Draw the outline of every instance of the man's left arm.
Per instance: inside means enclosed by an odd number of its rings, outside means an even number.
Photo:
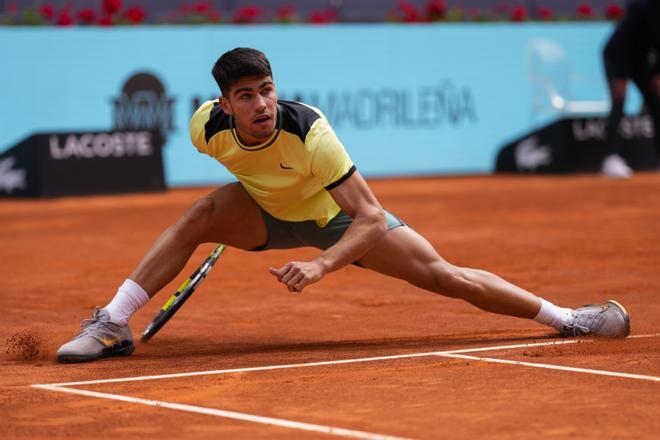
[[[387,224],[383,210],[363,177],[356,171],[353,175],[337,186],[329,190],[330,194],[344,212],[353,218],[352,223],[338,242],[326,250],[313,260],[308,262],[290,262],[278,269],[270,268],[270,272],[292,292],[296,291],[300,292],[308,285],[318,281],[328,273],[339,269],[361,258],[387,231]]]

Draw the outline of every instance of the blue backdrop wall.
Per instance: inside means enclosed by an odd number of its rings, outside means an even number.
[[[498,148],[509,139],[552,117],[545,88],[548,79],[568,98],[606,100],[600,53],[613,25],[607,23],[495,24],[422,25],[254,26],[149,27],[118,29],[81,28],[67,29],[35,28],[0,28],[0,152],[33,132],[157,127],[168,138],[164,150],[166,178],[170,185],[207,184],[230,180],[230,175],[213,160],[197,153],[188,138],[188,120],[198,104],[219,94],[209,71],[219,54],[238,46],[258,47],[270,57],[280,98],[303,100],[324,110],[361,172],[370,176],[451,173],[490,173]]]

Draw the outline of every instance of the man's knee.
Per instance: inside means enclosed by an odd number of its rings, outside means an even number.
[[[472,293],[477,286],[469,279],[466,269],[454,266],[445,262],[435,262],[430,264],[431,277],[433,281],[434,291],[441,294],[454,298],[464,298],[472,294]]]
[[[184,214],[175,225],[178,232],[183,232],[201,234],[208,230],[213,222],[214,212],[215,214],[215,203],[213,199],[209,197],[205,197],[196,201]]]

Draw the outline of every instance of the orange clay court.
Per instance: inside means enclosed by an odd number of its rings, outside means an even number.
[[[167,193],[60,199],[48,201],[0,201],[1,243],[0,327],[3,341],[0,404],[0,439],[176,438],[407,438],[659,438],[660,427],[660,173],[638,173],[629,181],[608,181],[594,175],[559,177],[482,176],[369,181],[383,205],[427,237],[445,258],[458,265],[485,268],[561,305],[575,307],[612,298],[622,302],[631,316],[631,337],[623,340],[562,339],[535,322],[484,313],[462,302],[426,293],[402,282],[350,266],[297,294],[290,293],[267,272],[269,266],[314,256],[315,249],[254,253],[229,248],[189,301],[148,344],[138,344],[134,356],[81,364],[55,364],[54,350],[77,333],[76,321],[90,317],[94,305],[104,305],[158,235],[194,201],[212,188],[174,189]],[[131,326],[136,338],[164,302],[212,248],[211,244],[199,248],[182,274],[132,319]]]

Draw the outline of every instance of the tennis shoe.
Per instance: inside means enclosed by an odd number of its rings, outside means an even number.
[[[561,332],[562,336],[574,336],[591,335],[616,338],[622,338],[630,335],[630,326],[628,314],[624,307],[616,301],[608,300],[604,304],[596,305],[587,305],[573,311],[572,322],[564,326]]]
[[[613,179],[628,179],[632,177],[633,171],[622,157],[616,154],[613,154],[606,157],[603,162],[601,168],[601,174],[605,177]]]
[[[91,319],[86,319],[81,322],[81,331],[74,339],[60,347],[57,353],[57,361],[63,363],[85,362],[111,356],[130,355],[135,350],[132,334],[128,325],[121,326],[110,321],[110,315],[107,310],[96,307]]]

